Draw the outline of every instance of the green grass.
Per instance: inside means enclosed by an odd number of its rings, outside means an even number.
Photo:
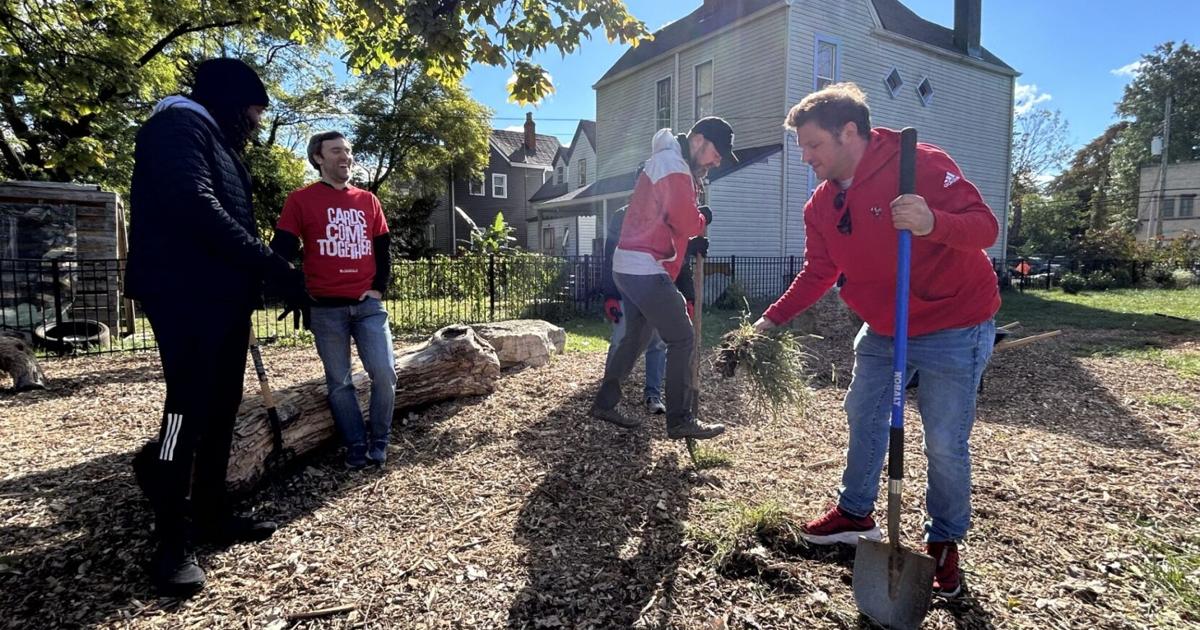
[[[733,457],[729,454],[702,443],[698,443],[695,447],[692,457],[694,465],[697,470],[704,470],[714,468],[728,468],[733,466]]]
[[[1155,394],[1144,398],[1145,402],[1154,406],[1168,408],[1176,408],[1188,410],[1192,410],[1196,407],[1196,403],[1189,397],[1178,394]]]
[[[1145,559],[1134,568],[1134,572],[1145,580],[1149,594],[1157,598],[1165,608],[1192,620],[1200,618],[1200,538],[1187,537],[1180,543],[1164,540],[1156,530],[1144,531],[1140,527],[1136,534],[1136,542],[1144,554]]]
[[[600,352],[607,351],[612,331],[612,325],[605,319],[598,315],[592,318],[577,318],[557,323],[568,332],[565,352]],[[737,326],[740,320],[741,312],[708,308],[703,311],[702,326],[703,347],[711,349],[719,345],[722,336]]]
[[[1023,293],[1008,290],[1002,294],[1002,306],[997,320],[1002,323],[1020,320],[1025,328],[1032,330],[1051,330],[1063,327],[1086,329],[1136,330],[1177,334],[1200,334],[1200,287],[1183,290],[1147,289],[1123,289],[1100,292],[1088,292],[1072,295],[1057,291],[1030,290]],[[1168,315],[1192,321],[1182,321],[1155,314]]]
[[[706,526],[689,525],[688,537],[709,548],[712,554],[709,561],[715,567],[725,567],[739,546],[746,543],[748,538],[769,530],[776,530],[788,527],[789,522],[781,505],[777,501],[769,500],[761,503],[751,504],[743,501],[721,502],[705,505],[703,509],[709,522]]]

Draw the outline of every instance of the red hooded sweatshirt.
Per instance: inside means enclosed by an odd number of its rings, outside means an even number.
[[[898,233],[892,225],[890,204],[898,195],[899,173],[899,132],[878,127],[872,130],[869,145],[856,169],[841,210],[833,206],[840,187],[836,182],[824,181],[805,205],[806,246],[804,267],[787,290],[763,315],[775,324],[783,324],[816,302],[836,281],[840,273],[846,275],[840,298],[877,333],[891,337],[895,328],[895,294]],[[922,142],[917,146],[916,193],[924,198],[934,215],[934,230],[924,237],[913,236],[909,316],[909,336],[914,337],[947,329],[973,326],[993,317],[1000,305],[997,278],[984,248],[993,245],[999,232],[996,219],[976,188],[942,149]],[[840,233],[837,227],[847,207],[850,215],[850,234]]]
[[[646,253],[652,256],[673,280],[678,276],[683,264],[689,239],[704,234],[704,217],[699,213],[696,200],[697,194],[692,174],[679,142],[669,129],[661,129],[652,138],[652,152],[636,182],[627,210],[618,246],[621,250]],[[614,271],[622,272],[618,264],[614,262]]]

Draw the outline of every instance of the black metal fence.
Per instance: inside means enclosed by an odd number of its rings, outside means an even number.
[[[477,323],[522,318],[562,321],[581,316],[598,316],[602,299],[603,258],[590,256],[558,257],[522,255],[518,256],[471,256],[396,262],[386,300],[393,328],[398,333],[427,333],[450,323]],[[89,354],[155,348],[152,331],[136,304],[123,297],[124,260],[49,261],[45,260],[0,260],[0,330],[25,336],[43,353]],[[803,264],[800,257],[751,257],[731,256],[706,259],[704,304],[741,308],[746,300],[758,303],[779,297]],[[295,330],[290,319],[277,321],[281,306],[269,303],[252,316],[256,334],[264,340],[305,339],[304,333]]]

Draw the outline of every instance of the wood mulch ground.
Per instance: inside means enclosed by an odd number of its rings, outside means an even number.
[[[785,526],[736,536],[731,523],[749,507],[777,506],[795,522],[814,516],[834,500],[846,437],[840,402],[848,379],[848,340],[835,336],[811,341],[816,359],[812,404],[802,415],[773,422],[757,416],[739,384],[710,375],[702,386],[705,418],[727,422],[730,430],[713,445],[732,460],[728,467],[694,471],[682,444],[666,439],[661,418],[649,418],[641,430],[621,431],[586,418],[603,367],[603,353],[558,356],[549,366],[508,373],[492,396],[448,402],[397,416],[390,461],[382,471],[345,472],[335,451],[326,452],[252,496],[250,507],[282,523],[278,534],[264,543],[202,550],[210,586],[186,602],[155,598],[143,571],[151,551],[147,506],[131,476],[131,454],[156,431],[163,389],[155,354],[44,360],[51,387],[46,391],[0,397],[0,626],[19,628],[66,626],[206,628],[367,627],[870,628],[856,613],[850,587],[853,551],[810,549],[793,541]],[[1130,334],[1071,330],[1057,339],[997,354],[986,376],[973,442],[975,519],[963,552],[970,594],[955,603],[936,602],[927,628],[1177,628],[1195,624],[1196,565],[1170,573],[1181,553],[1195,559],[1200,545],[1200,384],[1155,364],[1116,357],[1078,357],[1072,350]],[[916,545],[923,520],[924,459],[920,455],[920,421],[910,407],[904,536]],[[320,377],[319,360],[311,349],[272,349],[265,356],[277,388]],[[1200,349],[1196,341],[1146,339],[1174,351]],[[638,399],[640,375],[627,384],[627,400]],[[722,536],[735,542],[715,565]]]

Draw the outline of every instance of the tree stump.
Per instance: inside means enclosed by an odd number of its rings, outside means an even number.
[[[45,376],[34,354],[32,347],[21,338],[7,335],[0,334],[0,371],[7,372],[12,378],[14,391],[20,392],[38,389],[45,389]]]
[[[439,330],[425,344],[398,351],[396,357],[397,388],[395,408],[401,409],[459,397],[491,394],[500,375],[500,365],[494,349],[468,326],[454,325]],[[274,393],[277,411],[281,420],[284,449],[298,456],[317,449],[335,436],[324,379],[320,378]],[[243,399],[235,429],[227,475],[227,485],[231,492],[242,493],[254,488],[266,472],[266,461],[272,450],[272,433],[261,395]],[[369,400],[369,378],[365,372],[356,372],[353,379],[360,405],[365,413]]]

